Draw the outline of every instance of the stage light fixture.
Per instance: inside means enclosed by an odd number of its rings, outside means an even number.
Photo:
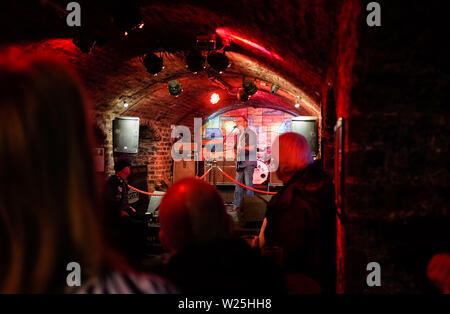
[[[220,73],[221,73],[227,69],[229,65],[229,60],[225,53],[214,53],[209,55],[208,54],[207,60],[208,64],[215,70]]]
[[[210,101],[212,104],[216,104],[220,101],[220,97],[219,94],[215,93],[213,93],[212,95],[211,93]]]
[[[182,87],[181,83],[176,80],[171,80],[170,82],[169,80],[168,87],[169,93],[173,96],[177,97],[178,96],[182,93]]]
[[[186,60],[187,68],[192,72],[196,73],[204,69],[204,67],[205,57],[198,50],[192,49],[192,51],[191,49],[186,57]]]
[[[153,53],[149,53],[144,57],[143,61],[144,65],[149,73],[155,75],[155,76],[164,68],[163,64],[163,60],[162,57],[158,57],[157,55]]]
[[[237,99],[242,102],[246,102],[249,98],[250,97],[245,91],[243,88],[240,88],[238,91],[237,95]]]
[[[297,102],[296,101],[295,108],[300,108],[300,104]]]
[[[271,92],[272,94],[276,94],[279,88],[279,86],[275,84],[272,84],[271,87]]]
[[[254,82],[250,80],[244,80],[243,84],[243,88],[246,93],[250,96],[254,95],[257,91],[257,88]]]

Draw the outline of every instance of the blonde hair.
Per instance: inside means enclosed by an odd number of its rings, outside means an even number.
[[[63,292],[66,286],[67,266],[68,262],[77,262],[81,265],[83,277],[91,272],[95,273],[100,264],[103,245],[96,214],[99,205],[91,156],[91,134],[86,122],[86,112],[84,99],[76,79],[65,66],[47,57],[26,56],[15,49],[4,55],[0,55],[0,84],[3,88],[0,97],[0,293],[24,293]]]
[[[212,242],[215,240],[230,237],[233,231],[233,223],[225,209],[223,200],[216,188],[205,181],[193,178],[186,178],[177,182],[170,187],[162,200],[159,208],[160,232],[161,241],[165,248],[174,252],[179,252],[191,246],[204,245]]]
[[[276,138],[273,144],[273,155],[278,165],[277,174],[283,182],[287,181],[298,171],[313,163],[313,160],[309,144],[304,136],[297,133],[289,132],[281,135]]]

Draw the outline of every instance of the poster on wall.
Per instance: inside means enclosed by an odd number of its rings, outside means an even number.
[[[96,172],[103,172],[105,171],[104,166],[105,162],[104,153],[104,148],[96,148],[93,150],[94,160],[94,168]]]

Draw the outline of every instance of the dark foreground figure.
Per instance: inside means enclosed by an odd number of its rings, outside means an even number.
[[[193,294],[216,295],[266,295],[283,293],[285,289],[284,280],[280,270],[276,265],[265,260],[259,255],[259,250],[250,248],[244,240],[233,237],[233,221],[224,208],[223,201],[216,188],[201,180],[188,178],[175,183],[167,192],[160,206],[160,222],[161,226],[160,239],[163,245],[171,254],[169,261],[158,272],[175,284],[185,293]]]

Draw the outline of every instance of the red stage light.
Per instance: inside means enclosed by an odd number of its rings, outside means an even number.
[[[243,37],[236,34],[225,28],[216,28],[216,33],[226,41],[230,41],[235,40],[241,43],[245,44],[266,54],[280,61],[284,60],[278,55],[269,51],[264,47]]]
[[[214,94],[211,94],[210,102],[213,104],[217,104],[219,102],[220,98],[220,96],[216,93],[212,93]]]

